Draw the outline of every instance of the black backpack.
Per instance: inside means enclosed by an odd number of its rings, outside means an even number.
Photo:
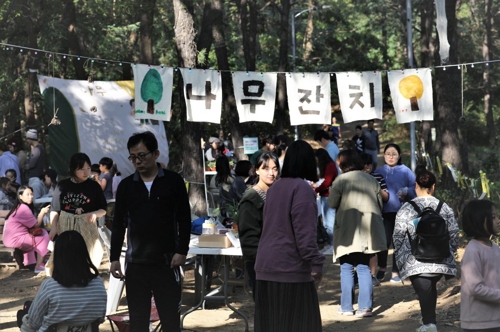
[[[410,201],[410,203],[418,214],[419,221],[416,228],[416,236],[413,240],[407,230],[407,234],[411,247],[411,253],[418,261],[427,262],[440,262],[449,257],[451,254],[449,246],[450,237],[446,221],[444,219],[439,213],[444,202],[440,201],[435,211],[432,207],[427,207],[422,210],[419,207],[414,201]]]

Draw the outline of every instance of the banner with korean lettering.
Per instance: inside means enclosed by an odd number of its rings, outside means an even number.
[[[433,121],[433,97],[431,69],[427,68],[420,68],[418,69],[408,69],[388,72],[388,79],[393,105],[398,123],[406,123],[416,121]]]
[[[275,73],[247,72],[233,72],[233,82],[234,90],[240,122],[247,122],[252,121],[272,123],[274,116],[276,92],[277,74]]]
[[[336,73],[339,98],[344,123],[356,121],[374,119],[382,119],[382,85],[381,72],[377,71],[373,72],[346,72]]]
[[[330,123],[331,109],[330,77],[329,73],[288,73],[286,77],[287,92],[289,108],[290,120],[291,125],[318,124],[325,124]]]
[[[222,83],[221,76],[217,70],[205,70],[197,69],[179,68],[183,78],[184,84],[184,92],[186,104],[187,121],[198,122],[203,122],[220,123],[222,102]]]
[[[169,121],[171,114],[171,104],[173,80],[173,68],[161,66],[151,66],[142,64],[138,64],[133,67],[135,87],[135,119],[151,119],[163,121]]]

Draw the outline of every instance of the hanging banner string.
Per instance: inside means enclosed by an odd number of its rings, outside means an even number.
[[[86,65],[90,62],[91,64],[96,63],[100,63],[106,65],[110,65],[118,64],[120,67],[124,64],[128,64],[132,65],[137,64],[133,62],[98,58],[64,53],[50,51],[12,44],[0,42],[0,46],[3,46],[6,51],[18,49],[22,52],[26,50],[33,51],[35,56],[39,53],[43,53],[47,54],[49,58],[53,56],[60,56],[64,59],[70,57],[79,60],[84,60]],[[494,60],[472,62],[457,64],[452,64],[429,67],[427,68],[434,69],[442,68],[444,71],[448,68],[455,67],[459,70],[463,67],[465,68],[469,65],[472,69],[476,65],[484,64],[487,66],[491,63],[500,62],[500,59]],[[385,72],[389,74],[392,71],[410,69],[408,68],[399,68],[401,69],[378,70],[374,70],[374,72]],[[239,70],[229,70],[207,69],[208,70],[216,70],[219,72],[233,72]],[[286,74],[290,72],[274,72],[278,74]],[[332,75],[338,73],[327,71]]]

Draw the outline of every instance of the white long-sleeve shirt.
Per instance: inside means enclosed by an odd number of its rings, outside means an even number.
[[[462,274],[461,295],[461,311],[460,315],[461,327],[465,329],[487,329],[500,327],[500,264],[500,247],[493,242],[491,247],[485,244],[473,239],[468,244],[463,257],[461,267]]]

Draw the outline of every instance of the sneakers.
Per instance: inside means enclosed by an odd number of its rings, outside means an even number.
[[[40,266],[35,268],[34,271],[35,274],[39,274],[40,273],[45,272],[45,265],[40,265]]]
[[[374,287],[376,286],[380,286],[380,281],[374,276],[372,276],[372,283]]]
[[[324,255],[333,255],[333,246],[329,245],[325,245],[323,249],[320,252]]]
[[[342,309],[340,306],[338,310],[337,309],[337,314],[347,316],[352,316],[354,315],[354,311],[342,310]]]
[[[390,281],[390,282],[395,283],[402,283],[402,281],[400,277],[399,276],[395,276],[391,278]]]
[[[365,309],[357,310],[356,309],[355,316],[358,317],[371,317],[373,316],[372,309],[370,308],[363,308]]]
[[[337,309],[337,314],[347,316],[353,316],[355,315],[357,317],[371,317],[373,316],[372,309],[370,308],[366,308],[354,311],[350,311],[342,310],[342,308],[340,306],[338,310]]]
[[[384,280],[385,274],[386,271],[381,271],[379,270],[376,275],[376,279],[381,282]]]
[[[437,332],[437,326],[434,324],[426,324],[428,325],[423,325],[416,329],[416,332]]]

